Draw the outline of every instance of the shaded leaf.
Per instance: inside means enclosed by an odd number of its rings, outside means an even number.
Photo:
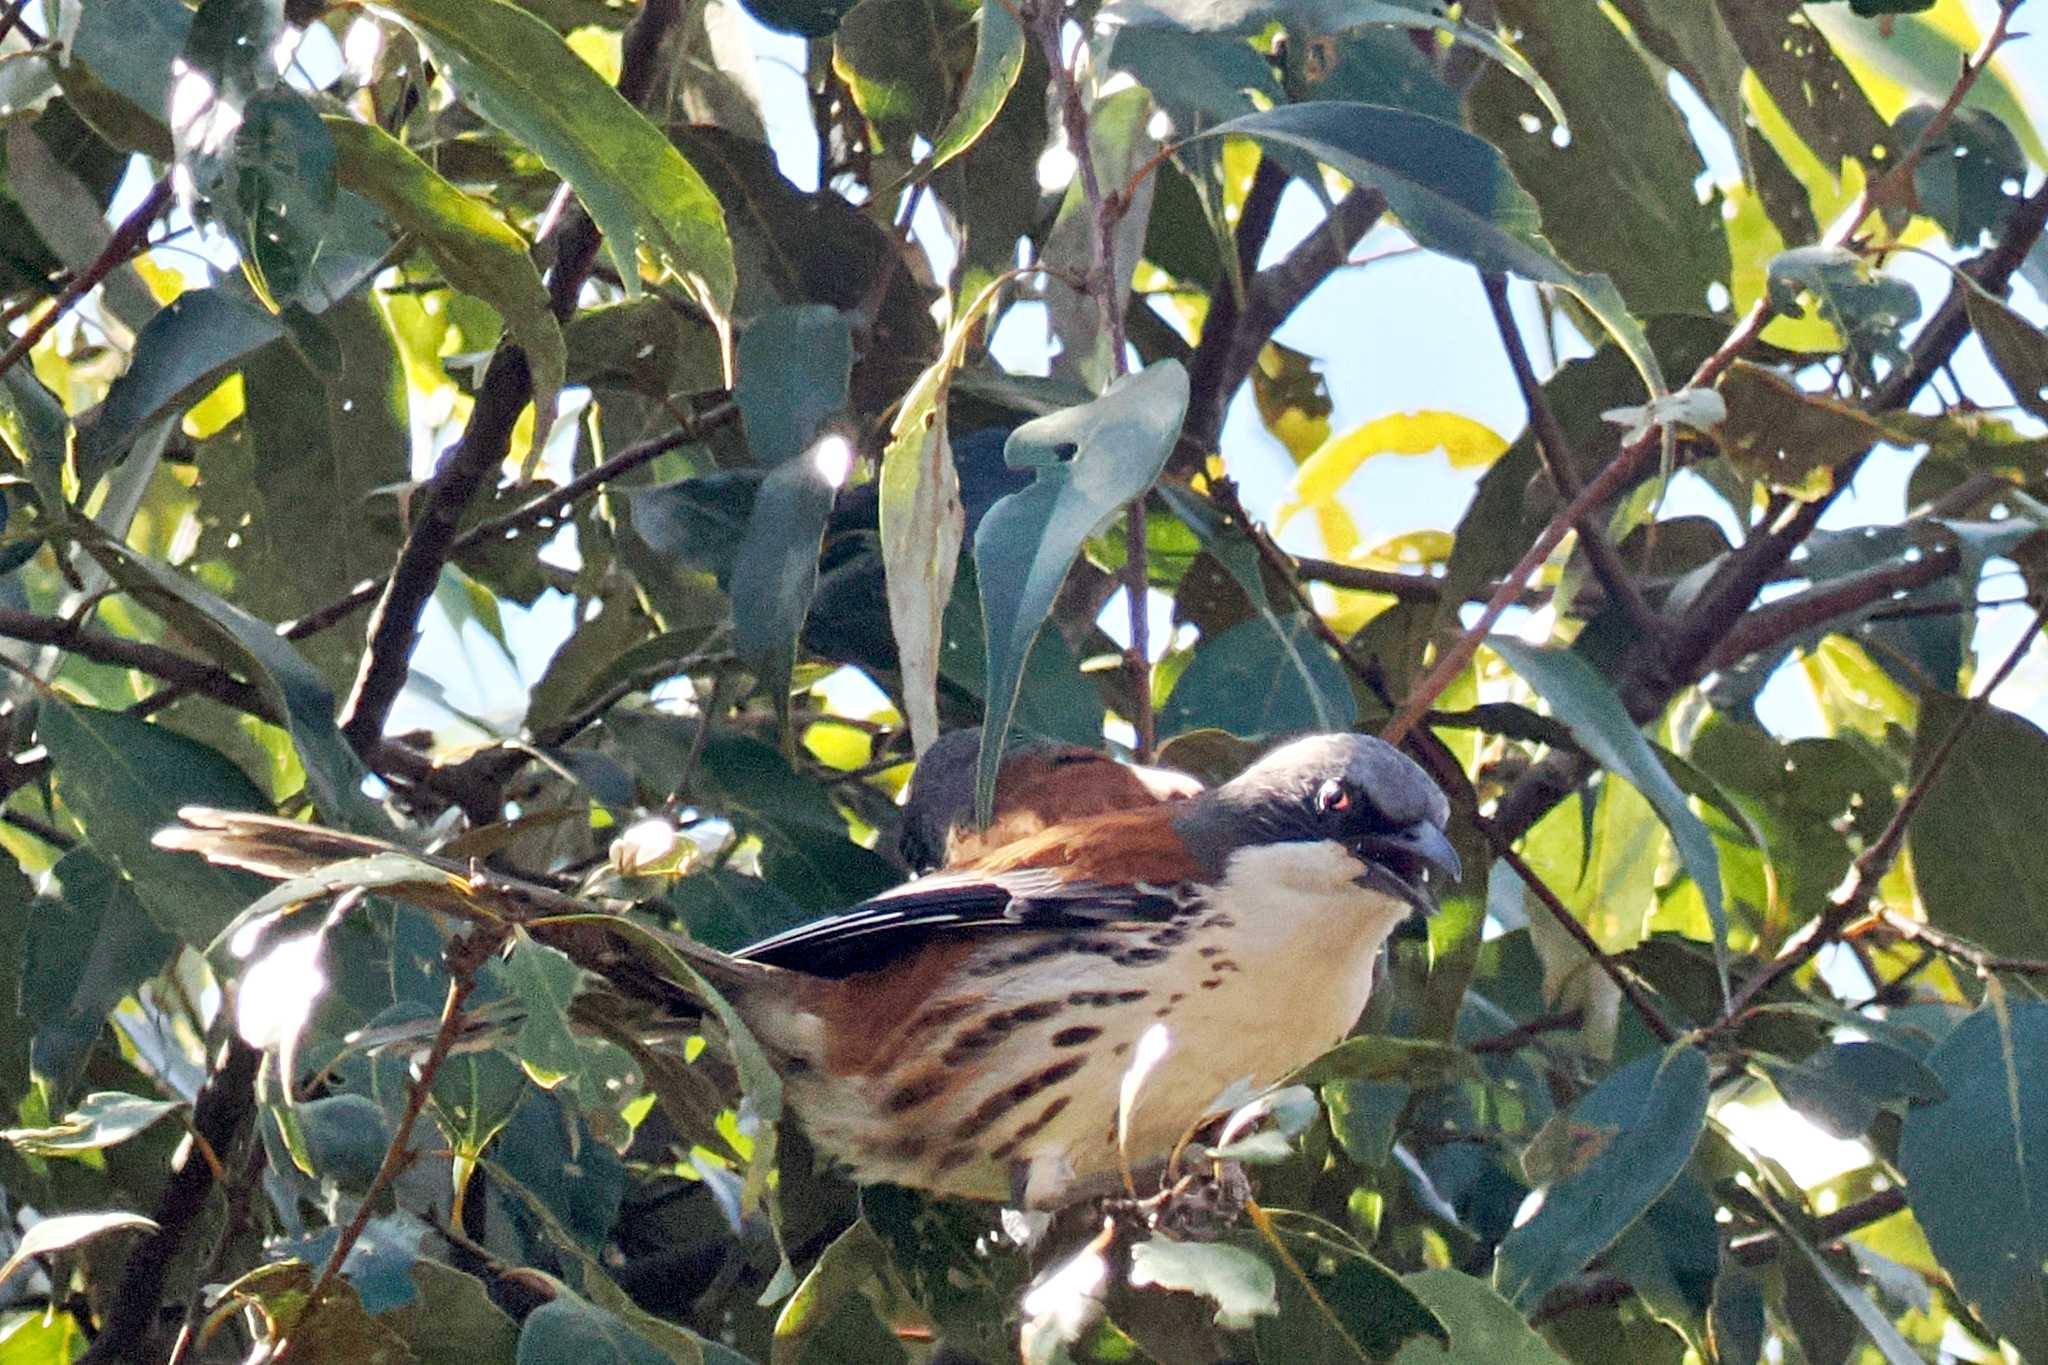
[[[308,791],[326,817],[363,833],[385,829],[389,824],[361,790],[368,772],[335,724],[333,695],[322,678],[272,626],[205,588],[194,575],[183,573],[111,539],[96,537],[83,543],[113,577],[176,625],[180,632],[245,677],[267,698],[277,719],[288,729],[305,774]]]
[[[935,140],[924,168],[927,172],[942,166],[972,146],[995,120],[1017,79],[1023,65],[1026,47],[1025,36],[1014,11],[999,0],[983,0],[979,10],[975,59],[950,120]]]
[[[1806,316],[1802,295],[1813,297],[1820,316],[1840,333],[1857,374],[1868,377],[1872,359],[1882,359],[1893,365],[1906,363],[1900,330],[1921,314],[1919,295],[1906,281],[1873,269],[1865,259],[1844,247],[1817,245],[1783,251],[1769,262],[1766,292],[1773,309],[1794,316]]]
[[[1983,707],[1926,793],[1907,834],[1917,885],[1932,923],[2004,955],[2024,956],[2038,952],[2045,927],[2039,916],[2048,908],[2048,868],[2031,855],[2034,801],[2048,799],[2048,735],[2027,719],[1995,705]],[[1928,694],[1922,698],[1914,755],[1914,774],[1924,773],[1934,753],[1971,704],[1949,694]]]
[[[1925,1059],[1948,1095],[1937,1103],[1915,1106],[1907,1115],[1899,1146],[1899,1164],[1907,1178],[1907,1198],[1933,1249],[1964,1300],[2027,1358],[2048,1358],[2048,1178],[2039,1156],[2048,1149],[2048,1076],[2040,1062],[2048,1052],[2048,1006],[2033,1000],[2008,1001],[1994,982],[1983,1006],[1955,1028]]]
[[[1450,1333],[1448,1350],[1429,1341],[1413,1340],[1395,1357],[1395,1365],[1561,1365],[1561,1360],[1541,1336],[1524,1321],[1520,1313],[1480,1280],[1447,1268],[1406,1275],[1401,1280],[1435,1315]]]
[[[520,1328],[492,1302],[482,1281],[430,1259],[421,1258],[410,1269],[418,1293],[414,1303],[393,1311],[389,1319],[419,1359],[437,1365],[504,1365],[513,1359]]]
[[[74,1214],[44,1218],[24,1231],[13,1252],[0,1267],[0,1285],[4,1285],[21,1268],[35,1257],[63,1251],[106,1233],[119,1230],[155,1230],[158,1224],[141,1214],[115,1211],[109,1212]]]
[[[1179,430],[1188,399],[1188,377],[1178,363],[1166,360],[1114,383],[1094,402],[1030,421],[1011,434],[1004,452],[1010,467],[1035,471],[1032,485],[998,500],[984,517],[973,544],[986,635],[989,687],[977,786],[977,809],[984,817],[992,805],[997,765],[1016,710],[1026,660],[1072,564],[1086,540],[1101,534],[1127,503],[1146,492],[1163,467]]]
[[[120,869],[158,924],[194,947],[208,944],[264,887],[251,875],[154,848],[151,839],[158,830],[175,823],[179,806],[201,805],[248,810],[267,810],[268,802],[235,765],[215,750],[158,725],[123,713],[75,706],[51,696],[38,713],[38,734],[53,756],[57,794],[91,840],[93,849]]]
[[[21,964],[20,1011],[34,1031],[30,1056],[33,1073],[64,1094],[105,1026],[107,1015],[123,997],[161,970],[177,950],[178,941],[156,926],[129,881],[87,847],[69,850],[52,869],[43,892],[30,908]]]
[[[1857,458],[1889,433],[1880,422],[1850,405],[1823,395],[1807,393],[1791,381],[1763,367],[1738,360],[1722,377],[1718,390],[1727,406],[1720,442],[1731,463],[1746,477],[1809,500],[1833,489],[1832,470]]]
[[[1605,272],[1636,314],[1711,313],[1710,289],[1728,284],[1731,263],[1717,197],[1702,201],[1693,184],[1706,169],[1683,117],[1667,95],[1663,71],[1652,71],[1631,40],[1595,0],[1504,0],[1495,12],[1533,62],[1555,82],[1562,110],[1550,114],[1527,84],[1501,71],[1484,72],[1469,97],[1474,130],[1496,145],[1541,207],[1545,234],[1564,259],[1579,269]]]
[[[1572,1173],[1548,1188],[1536,1213],[1501,1240],[1493,1279],[1498,1290],[1525,1313],[1532,1310],[1550,1290],[1577,1272],[1614,1241],[1667,1189],[1688,1161],[1705,1123],[1709,1070],[1704,1052],[1680,1042],[1661,1054],[1648,1055],[1615,1072],[1573,1108],[1570,1120],[1595,1135],[1597,1145]]]
[[[25,1151],[38,1156],[61,1156],[102,1149],[123,1143],[182,1106],[180,1101],[154,1100],[121,1092],[97,1091],[90,1094],[57,1124],[40,1128],[19,1128],[0,1131],[0,1138]]]
[[[1350,729],[1358,715],[1348,676],[1306,618],[1297,614],[1281,618],[1277,632],[1265,619],[1248,620],[1199,645],[1158,715],[1159,734],[1169,736],[1207,727],[1249,737]]]
[[[1137,1287],[1153,1286],[1200,1295],[1214,1302],[1216,1323],[1226,1327],[1240,1329],[1251,1326],[1256,1318],[1279,1313],[1278,1292],[1274,1270],[1269,1262],[1249,1250],[1224,1243],[1201,1243],[1151,1238],[1130,1247],[1130,1280]]]
[[[185,293],[155,315],[138,335],[128,369],[114,382],[90,423],[80,427],[77,446],[80,486],[89,489],[103,471],[122,456],[143,428],[164,417],[174,416],[210,389],[245,356],[285,335],[283,324],[259,307],[236,296],[226,285]]]
[[[1630,717],[1612,686],[1575,651],[1537,648],[1498,634],[1490,638],[1489,645],[1551,705],[1554,714],[1568,727],[1584,749],[1604,767],[1628,780],[1651,804],[1673,836],[1683,863],[1705,900],[1714,931],[1716,966],[1724,996],[1727,992],[1727,926],[1718,856],[1711,835]]]
[[[1967,315],[2001,377],[2005,380],[2019,406],[2034,416],[2048,422],[2048,335],[2012,309],[2008,304],[1977,287],[1966,286],[1963,293]]]
[[[1611,280],[1599,274],[1583,274],[1565,266],[1542,236],[1535,203],[1514,179],[1494,147],[1455,125],[1401,110],[1325,101],[1279,107],[1230,121],[1204,133],[1203,137],[1241,135],[1300,149],[1352,179],[1378,187],[1404,228],[1424,247],[1466,261],[1482,270],[1514,274],[1533,282],[1564,288],[1588,308],[1628,355],[1653,395],[1666,388],[1654,353]]]

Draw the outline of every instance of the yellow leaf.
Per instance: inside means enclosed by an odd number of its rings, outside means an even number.
[[[1340,510],[1337,500],[1342,489],[1370,459],[1383,455],[1417,456],[1442,451],[1454,468],[1482,468],[1492,463],[1507,447],[1507,442],[1483,424],[1462,415],[1439,409],[1389,415],[1370,421],[1328,441],[1306,459],[1297,471],[1290,494],[1275,515],[1276,531],[1304,509],[1315,508],[1320,522],[1326,518],[1325,508]],[[1349,550],[1328,542],[1330,556],[1343,559]],[[1323,527],[1327,543],[1330,527]],[[1355,527],[1350,544],[1356,544]]]
[[[244,412],[244,393],[242,376],[238,371],[224,379],[202,399],[187,410],[182,420],[182,430],[192,440],[204,440],[219,432]]]

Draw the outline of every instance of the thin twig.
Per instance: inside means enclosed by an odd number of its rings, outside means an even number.
[[[38,315],[0,356],[0,376],[4,374],[30,352],[49,330],[110,273],[126,262],[144,245],[151,225],[168,206],[172,195],[170,178],[166,176],[158,180],[145,197],[116,228],[99,255],[64,286],[46,311]]]
[[[1495,850],[1557,921],[1616,986],[1659,1041],[1667,1045],[1675,1041],[1680,1035],[1665,1018],[1639,982],[1599,945],[1588,930],[1514,848],[1512,842],[1488,819],[1481,817],[1475,822]]]
[[[1920,945],[1923,950],[1949,957],[1968,965],[1979,977],[2004,972],[2027,976],[2048,976],[2048,960],[2008,957],[1992,953],[1978,945],[1928,924],[1913,920],[1887,908],[1881,912],[1879,928],[1903,940]]]
[[[1809,961],[1865,911],[1900,850],[1910,823],[1933,785],[1941,776],[1961,741],[1990,704],[1988,700],[2011,674],[2048,622],[2048,605],[2044,605],[1991,677],[1949,729],[1877,838],[1856,857],[1843,887],[1832,896],[1820,914],[1791,939],[1772,962],[1749,978],[1728,1004],[1720,1028],[1739,1021],[1766,993]]]
[[[1561,498],[1575,500],[1583,490],[1575,454],[1534,369],[1510,304],[1504,275],[1482,271],[1481,280],[1500,340],[1525,404],[1540,461]],[[1576,520],[1579,542],[1610,601],[1618,606],[1637,630],[1652,637],[1661,634],[1666,623],[1645,601],[1601,522],[1597,509]]]
[[[1038,0],[1030,16],[1059,98],[1066,140],[1075,159],[1093,227],[1093,259],[1087,279],[1087,292],[1094,297],[1109,349],[1109,372],[1112,382],[1128,373],[1128,341],[1120,302],[1122,277],[1117,261],[1116,234],[1129,203],[1121,192],[1103,190],[1091,144],[1088,112],[1081,88],[1061,49],[1066,10],[1060,0]],[[1142,762],[1152,761],[1156,743],[1155,714],[1152,698],[1149,626],[1149,576],[1145,496],[1141,495],[1126,508],[1126,555],[1121,577],[1126,598],[1129,644],[1123,656],[1133,702],[1136,757]]]
[[[1613,461],[1554,518],[1514,566],[1471,626],[1439,656],[1437,663],[1415,686],[1381,733],[1389,742],[1398,742],[1463,671],[1516,594],[1560,543],[1567,530],[1628,486],[1659,444],[1658,428],[1653,427],[1622,446]],[[1782,536],[1759,535],[1734,558],[1723,582],[1702,593],[1687,619],[1697,623],[1708,610],[1724,612],[1724,597],[1740,599],[1725,619],[1733,620],[1812,530],[1836,493],[1801,506]],[[1983,274],[2003,280],[2011,274],[2040,230],[2039,216],[2048,212],[2048,187],[2044,187],[2014,213],[1997,248],[1984,257]],[[1758,301],[1688,380],[1687,388],[1708,387],[1755,343],[1772,314],[1768,295]],[[2011,12],[2024,0],[2004,0],[1993,30],[1968,62],[1946,108],[1950,115],[2007,36]],[[1855,206],[1838,219],[1824,240],[1826,245],[1845,246],[1877,201],[1876,194],[1894,185],[1889,174],[1866,185]],[[1939,318],[1921,333],[1941,354],[1929,373],[1960,343],[1961,334],[1947,341],[1948,328],[1966,328],[1956,287],[1949,296],[1956,309],[1946,325]],[[1927,381],[1917,362],[1892,380],[1914,392]],[[1927,128],[1901,170],[1928,145],[1947,120],[1937,117]],[[1849,485],[1860,460],[1837,472],[1836,491]],[[1679,654],[1683,627],[1673,631],[1672,653]],[[1712,646],[1694,639],[1695,659]]]
[[[392,708],[406,684],[422,615],[454,546],[465,511],[504,461],[517,420],[532,395],[531,377],[523,350],[503,340],[489,360],[464,434],[447,453],[419,501],[423,504],[407,535],[371,617],[366,648],[340,718],[342,735],[360,752],[367,752],[381,737]],[[680,0],[646,0],[624,37],[619,89],[630,100],[643,100],[653,86],[663,38],[680,16]],[[574,313],[581,288],[595,260],[600,234],[589,214],[580,210],[565,228],[548,284],[552,312],[564,322]]]
[[[349,1222],[342,1229],[331,1252],[305,1298],[298,1322],[305,1322],[318,1312],[321,1300],[336,1280],[348,1255],[369,1223],[378,1197],[414,1160],[411,1137],[440,1069],[460,1039],[465,1023],[464,1005],[476,986],[477,973],[504,937],[502,927],[494,932],[482,929],[450,946],[451,977],[437,1032],[414,1077],[406,1103],[379,1168]],[[296,1323],[276,1345],[271,1360],[282,1363],[291,1351]]]

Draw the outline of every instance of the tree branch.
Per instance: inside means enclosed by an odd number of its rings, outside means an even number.
[[[1661,1043],[1668,1045],[1678,1039],[1679,1033],[1666,1019],[1634,976],[1601,947],[1582,923],[1514,848],[1511,839],[1490,820],[1482,816],[1475,819],[1479,829],[1496,851],[1556,920],[1610,979]]]
[[[117,227],[98,256],[67,283],[44,312],[38,315],[0,356],[0,376],[4,374],[30,352],[60,319],[69,313],[86,294],[145,245],[149,228],[171,202],[172,190],[168,175],[158,180],[145,197]]]
[[[392,707],[405,684],[422,614],[453,551],[464,511],[504,462],[518,417],[533,393],[524,352],[508,341],[501,341],[486,369],[468,425],[424,491],[422,510],[410,530],[370,619],[367,646],[339,722],[343,734],[358,751],[367,753],[381,737]],[[625,36],[620,91],[643,100],[653,83],[661,42],[680,14],[680,0],[646,0]],[[567,321],[596,256],[599,233],[589,215],[580,211],[564,230],[549,282],[551,306],[558,319]]]
[[[77,1365],[126,1365],[138,1359],[158,1320],[166,1277],[192,1227],[205,1210],[214,1181],[213,1169],[202,1148],[225,1153],[255,1110],[254,1084],[262,1056],[230,1028],[230,1037],[194,1104],[191,1137],[180,1149],[152,1216],[158,1227],[132,1248],[117,1288],[110,1296],[101,1330]]]
[[[1833,895],[1820,915],[1805,925],[1769,964],[1749,978],[1729,1003],[1718,1029],[1734,1024],[1770,990],[1815,957],[1869,906],[1879,882],[1895,861],[1911,821],[1934,783],[1939,779],[1963,737],[1989,705],[1989,697],[2009,677],[2048,622],[2048,605],[2044,605],[1986,684],[1969,703],[1941,741],[1877,838],[1856,857],[1844,887]]]
[[[1481,272],[1481,281],[1502,345],[1526,407],[1540,461],[1560,496],[1575,501],[1584,490],[1573,450],[1535,372],[1508,299],[1506,277],[1494,272]],[[1599,582],[1637,631],[1654,638],[1662,634],[1667,624],[1645,601],[1607,534],[1596,509],[1575,522],[1580,542]]]
[[[1900,592],[1918,589],[1959,571],[1962,558],[1954,546],[1942,545],[1929,548],[1919,559],[1889,564],[1846,576],[1750,610],[1736,621],[1700,667],[1702,675],[1725,669],[1751,655],[1762,652]]]
[[[1250,373],[1270,336],[1319,284],[1347,263],[1350,251],[1386,213],[1386,201],[1377,189],[1358,185],[1337,202],[1324,222],[1282,259],[1249,280],[1241,309],[1233,301],[1227,327],[1212,312],[1190,366],[1192,402],[1172,467],[1185,474],[1214,452],[1229,402]],[[1221,300],[1212,296],[1212,309]]]

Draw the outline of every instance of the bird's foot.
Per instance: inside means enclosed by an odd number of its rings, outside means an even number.
[[[1207,1241],[1219,1238],[1232,1228],[1243,1215],[1251,1196],[1250,1182],[1244,1167],[1235,1161],[1221,1159],[1184,1172],[1156,1194],[1144,1198],[1113,1201],[1111,1211],[1136,1218],[1152,1231],[1177,1240]]]

